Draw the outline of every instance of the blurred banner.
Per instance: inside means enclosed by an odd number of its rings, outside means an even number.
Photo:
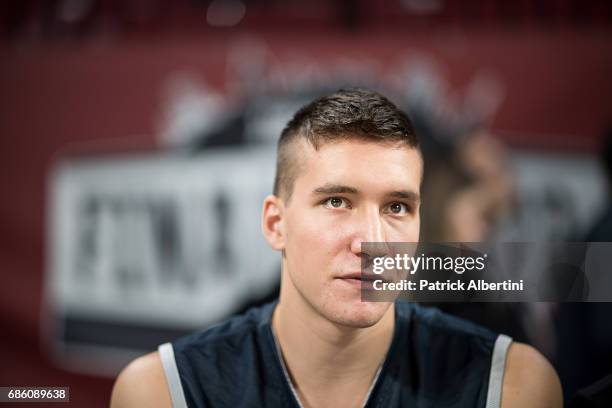
[[[49,257],[47,285],[48,314],[45,323],[51,347],[59,361],[89,370],[118,369],[131,352],[136,355],[181,335],[218,322],[271,293],[279,277],[279,255],[267,246],[260,231],[261,203],[270,190],[274,174],[274,151],[267,148],[218,148],[198,155],[172,154],[128,155],[65,160],[58,164],[50,180],[49,237]],[[88,365],[74,360],[80,357],[87,359]]]
[[[500,222],[497,239],[507,241],[579,241],[583,240],[595,217],[604,211],[607,198],[607,183],[605,171],[598,161],[596,156],[579,152],[570,153],[536,152],[522,149],[512,151],[508,171],[512,173],[516,189],[516,207],[512,214]]]

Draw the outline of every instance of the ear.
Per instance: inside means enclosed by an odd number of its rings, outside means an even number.
[[[262,215],[262,230],[265,238],[272,248],[279,251],[284,249],[285,245],[284,216],[284,206],[282,200],[278,197],[274,195],[269,195],[264,199]]]

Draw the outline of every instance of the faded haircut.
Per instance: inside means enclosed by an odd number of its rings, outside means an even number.
[[[418,141],[409,117],[387,98],[377,92],[361,89],[343,89],[331,94],[317,99],[298,110],[283,130],[278,142],[276,175],[274,185],[274,193],[288,202],[292,194],[294,183],[300,172],[300,161],[297,140],[308,142],[316,150],[326,143],[357,139],[390,144],[404,143],[407,147],[418,148]]]

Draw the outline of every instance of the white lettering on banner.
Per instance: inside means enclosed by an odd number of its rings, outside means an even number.
[[[271,187],[269,180],[273,180],[275,158],[273,149],[240,149],[221,150],[196,156],[127,156],[66,160],[57,167],[51,185],[49,290],[54,310],[76,310],[83,318],[99,316],[183,327],[197,325],[223,317],[254,296],[267,293],[278,278],[278,256],[265,242],[259,228],[261,202]]]

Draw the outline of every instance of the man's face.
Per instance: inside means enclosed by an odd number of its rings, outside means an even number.
[[[419,190],[422,174],[422,163],[419,151],[402,144],[382,144],[369,141],[350,140],[325,144],[317,150],[305,142],[298,150],[301,168],[284,214],[285,252],[284,266],[288,277],[296,290],[292,292],[329,321],[352,327],[369,327],[380,320],[391,304],[379,302],[361,302],[361,281],[349,278],[361,272],[361,242],[418,242],[420,222],[419,211]]]

